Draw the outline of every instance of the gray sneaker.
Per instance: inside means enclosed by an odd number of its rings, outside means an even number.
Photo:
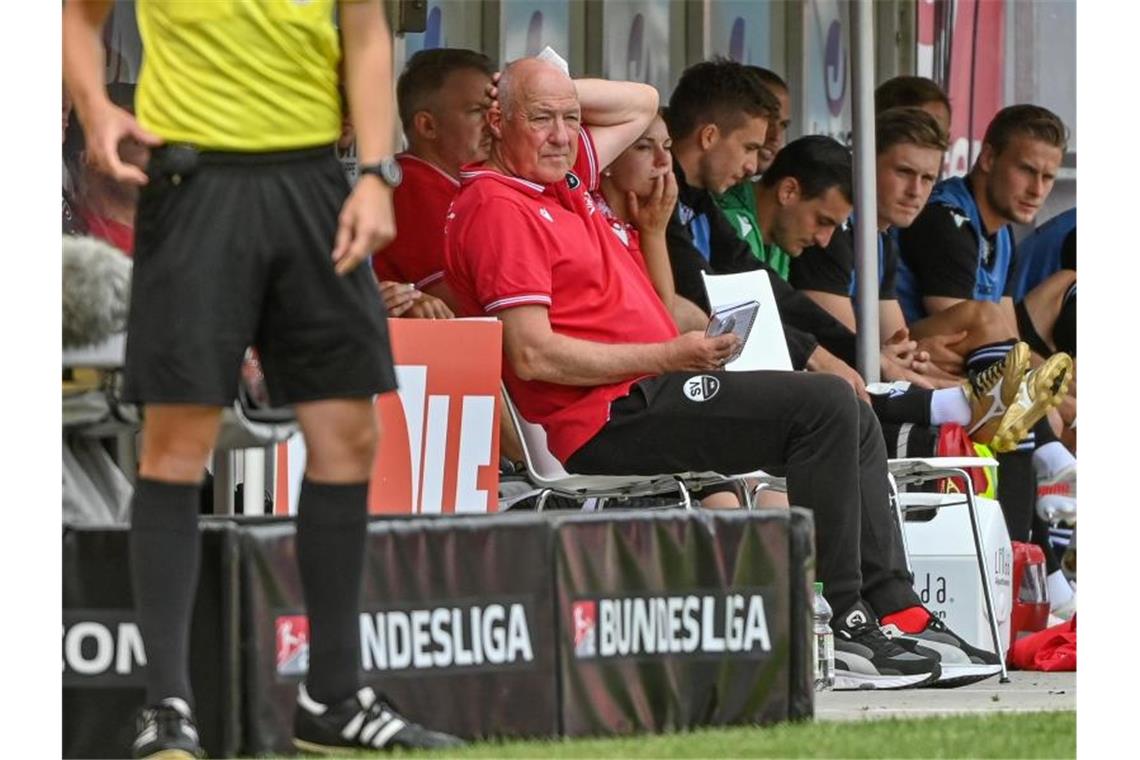
[[[917,687],[937,680],[942,673],[937,659],[901,647],[884,636],[873,613],[860,601],[841,615],[833,618],[835,671],[835,690],[896,689]]]
[[[881,631],[890,640],[917,654],[937,657],[941,668],[941,676],[929,686],[944,688],[955,687],[977,682],[996,675],[1001,671],[1000,660],[996,654],[972,646],[947,627],[938,617],[931,615],[926,627],[920,632],[913,634],[905,633],[892,624],[883,626]]]

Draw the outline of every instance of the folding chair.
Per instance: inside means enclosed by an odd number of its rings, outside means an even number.
[[[757,300],[760,308],[747,342],[739,357],[725,368],[730,371],[773,370],[791,370],[791,364],[768,273],[762,270],[725,275],[702,273],[710,304],[713,309],[747,300]],[[965,468],[996,466],[995,459],[978,457],[932,457],[888,460],[891,497],[902,540],[906,549],[905,515],[908,508],[898,488],[947,477],[961,477],[966,483],[965,499],[941,507],[965,504],[968,510],[988,618],[995,652],[1001,661],[1001,683],[1009,681],[1000,641],[990,573],[983,545],[972,482]],[[753,490],[753,497],[760,490],[762,486]],[[905,552],[910,570],[909,552]]]
[[[517,409],[504,385],[502,394],[521,443],[528,480],[540,491],[535,509],[542,512],[549,497],[553,494],[561,495],[582,503],[589,499],[598,499],[597,509],[601,509],[606,500],[653,496],[680,490],[683,506],[687,511],[693,508],[690,492],[711,484],[728,480],[756,479],[769,484],[783,481],[760,472],[742,474],[724,474],[713,472],[697,472],[613,475],[585,475],[569,473],[549,450],[545,431],[541,425],[527,421]],[[748,509],[754,509],[753,492],[743,483]]]

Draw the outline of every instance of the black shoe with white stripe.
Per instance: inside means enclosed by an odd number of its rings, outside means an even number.
[[[937,658],[909,650],[888,639],[881,631],[873,614],[862,602],[857,602],[841,616],[832,619],[834,635],[835,690],[891,689],[910,688],[936,681],[942,672]]]
[[[302,683],[298,692],[297,706],[294,716],[294,745],[302,752],[330,755],[343,755],[346,750],[435,749],[461,746],[463,742],[454,736],[430,730],[408,721],[399,714],[391,704],[376,695],[370,687],[363,687],[352,697],[336,705],[324,705],[312,700]]]
[[[150,758],[158,760],[189,760],[206,757],[199,744],[198,734],[189,705],[181,698],[166,698],[156,705],[143,708],[138,715],[138,734],[132,746],[132,758]]]

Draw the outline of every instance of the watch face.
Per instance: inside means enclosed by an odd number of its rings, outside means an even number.
[[[386,183],[393,187],[397,187],[402,182],[402,168],[398,162],[394,159],[389,158],[380,162],[380,169],[382,176]]]

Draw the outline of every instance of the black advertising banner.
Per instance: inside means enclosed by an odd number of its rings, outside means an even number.
[[[791,717],[791,682],[803,657],[792,642],[808,636],[807,618],[791,618],[792,598],[803,591],[802,577],[793,592],[793,556],[803,569],[802,557],[791,546],[793,515],[787,510],[724,513],[672,511],[579,514],[557,518],[554,548],[558,584],[559,668],[563,734],[569,736],[679,730],[705,725],[776,722]]]
[[[63,641],[62,744],[64,757],[104,758],[129,756],[135,729],[135,712],[144,704],[145,649],[135,620],[128,568],[128,529],[124,526],[63,528]],[[236,531],[230,522],[205,520],[201,524],[202,555],[191,637],[191,682],[196,696],[198,725],[205,750],[213,757],[233,757],[240,743],[238,645],[238,545]]]
[[[552,736],[558,733],[551,526],[543,515],[519,513],[492,516],[376,519],[370,522],[361,617],[363,682],[387,693],[403,713],[418,722],[465,737],[512,736]],[[243,529],[243,617],[246,696],[246,754],[289,751],[296,690],[307,669],[308,631],[295,559],[295,527],[292,520],[277,520]]]
[[[798,507],[792,507],[789,512],[790,520],[789,544],[790,548],[789,567],[791,618],[794,627],[797,620],[802,627],[802,635],[793,636],[791,643],[791,664],[789,674],[789,720],[808,719],[814,717],[814,663],[810,637],[813,630],[813,613],[815,569],[814,525],[812,511]]]

